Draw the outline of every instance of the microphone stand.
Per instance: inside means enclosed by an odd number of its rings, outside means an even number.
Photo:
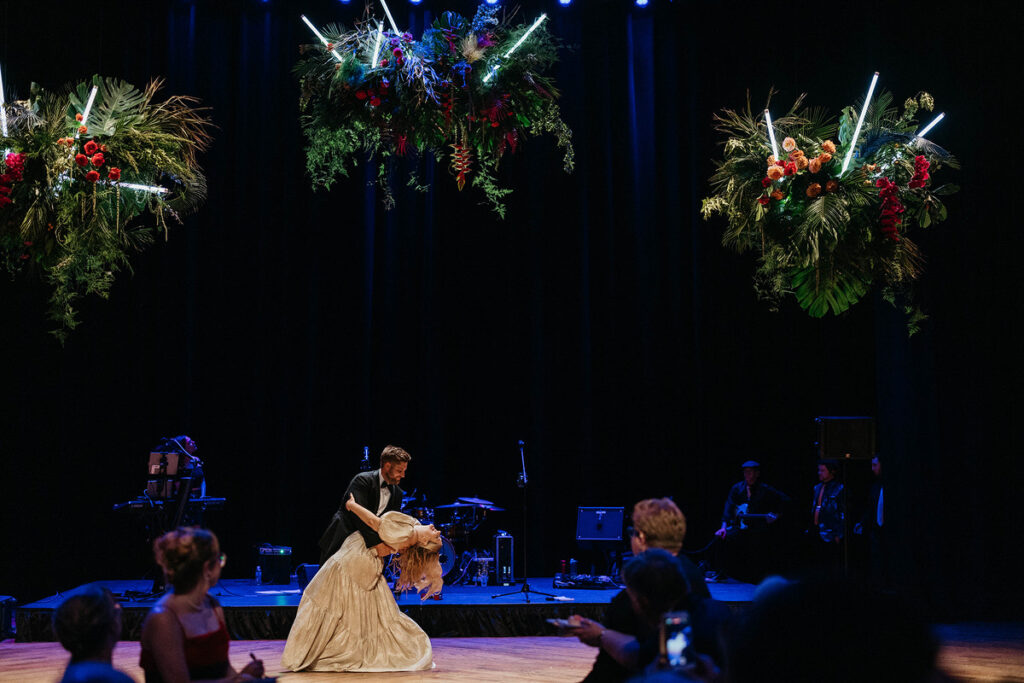
[[[527,603],[530,603],[530,594],[532,593],[549,597],[557,597],[553,594],[532,590],[529,586],[527,556],[527,510],[527,486],[528,480],[525,463],[524,441],[519,440],[518,444],[521,457],[521,471],[517,477],[517,486],[522,489],[523,527],[523,547],[522,551],[524,574],[522,588],[518,591],[492,595],[492,598],[505,597],[519,593],[523,594]]]

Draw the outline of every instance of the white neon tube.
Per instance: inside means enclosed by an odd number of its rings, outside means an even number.
[[[2,69],[0,69],[0,132],[5,138],[8,134],[8,127],[6,111],[6,103],[5,99],[2,75]]]
[[[941,113],[933,120],[923,129],[915,135],[915,138],[923,137],[937,124],[945,117],[944,113]]]
[[[93,86],[86,104],[79,127],[87,126],[87,123],[95,97],[98,91],[98,86]],[[80,133],[76,131],[74,138],[78,138]]]
[[[154,193],[161,194],[169,192],[167,188],[156,186],[152,186],[130,183],[126,183],[116,182],[115,185],[125,188]]]
[[[779,160],[776,138],[774,132],[772,121],[770,115],[769,110],[766,108],[764,112],[767,125],[769,136],[774,158]]]
[[[513,53],[528,37],[547,17],[546,12],[537,18],[533,24],[509,50],[504,56],[503,59],[510,57]],[[500,64],[494,66],[491,71],[484,77],[483,81],[488,82],[500,67]]]
[[[383,24],[379,22],[378,26],[378,30],[373,54],[372,63],[372,68],[377,68],[380,49],[382,41]]]
[[[854,135],[843,164],[840,175],[845,174],[851,160],[859,135],[869,103],[879,76],[877,70],[873,76],[862,109],[855,128]]]
[[[320,41],[326,46],[329,42],[316,28],[305,15],[300,15],[302,19]],[[335,49],[331,49],[331,53],[340,63],[343,59]]]
[[[394,32],[397,35],[401,35],[394,20],[391,14],[388,6],[385,0],[380,0]]]

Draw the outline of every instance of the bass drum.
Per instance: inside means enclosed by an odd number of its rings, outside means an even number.
[[[442,547],[438,552],[442,575],[446,580],[455,576],[455,571],[457,568],[457,561],[458,557],[455,551],[453,543],[447,537],[441,536]],[[393,554],[384,569],[385,578],[391,583],[397,580],[399,574],[398,559],[398,554]]]
[[[441,536],[442,547],[439,551],[439,561],[441,565],[442,576],[447,580],[457,567],[457,561],[458,557],[455,551],[453,543],[445,536]]]

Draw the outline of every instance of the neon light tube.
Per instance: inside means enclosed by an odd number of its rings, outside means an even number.
[[[945,117],[944,113],[941,113],[933,120],[923,129],[915,135],[915,138],[923,137],[927,133],[937,124]]]
[[[95,97],[98,91],[98,86],[93,86],[91,91],[84,111],[82,117],[79,128],[87,126],[87,123]],[[78,138],[80,133],[76,131],[75,138],[76,140]]]
[[[394,32],[397,35],[401,35],[394,20],[391,14],[387,4],[385,0],[380,0]]]
[[[372,68],[377,68],[380,49],[382,41],[382,37],[383,27],[382,23],[378,23],[378,30],[373,54],[372,63]]]
[[[873,76],[862,109],[855,128],[854,135],[843,164],[840,175],[845,174],[851,160],[859,135],[869,103],[879,76],[877,70]]]
[[[773,126],[769,110],[766,108],[764,112],[774,159],[779,160],[776,138],[774,134]]]
[[[302,19],[321,42],[326,46],[329,42],[316,28],[305,15],[300,15]],[[336,50],[332,49],[330,51],[333,56],[340,62],[343,60]]]
[[[546,12],[537,18],[533,24],[508,51],[504,56],[503,59],[510,57],[513,53],[528,37],[547,17]],[[484,77],[483,81],[488,82],[500,67],[500,64],[494,66],[490,73],[489,73]]]

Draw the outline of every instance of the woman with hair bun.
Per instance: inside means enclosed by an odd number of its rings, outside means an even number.
[[[320,569],[305,589],[281,659],[282,665],[293,671],[350,671],[371,672],[427,670],[433,668],[432,650],[429,637],[411,618],[401,613],[382,574],[382,561],[375,547],[367,548],[361,533],[354,531]],[[350,497],[345,506],[379,535],[383,543],[399,552],[400,575],[395,589],[419,589],[423,599],[441,591],[443,584],[438,552],[441,546],[440,533],[432,525],[423,526],[414,518],[396,511],[387,512],[379,518]]]
[[[198,681],[238,682],[258,679],[263,676],[263,662],[253,659],[238,673],[232,668],[228,659],[229,637],[221,605],[207,592],[218,582],[225,559],[215,535],[207,530],[196,528],[179,528],[163,535],[153,543],[156,560],[163,570],[168,584],[173,586],[173,592],[162,597],[146,617],[142,627],[140,665],[144,671],[146,683],[182,683]]]

